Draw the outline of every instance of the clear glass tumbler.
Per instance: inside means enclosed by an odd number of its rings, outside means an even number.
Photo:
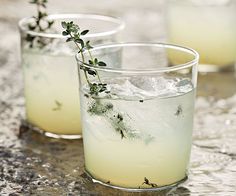
[[[75,58],[74,59],[75,49],[73,44],[66,43],[66,38],[61,34],[62,30],[61,21],[73,21],[79,24],[82,29],[90,29],[90,32],[83,38],[91,40],[91,43],[97,45],[117,41],[118,32],[123,29],[124,23],[119,19],[107,16],[84,14],[60,14],[58,15],[49,15],[47,18],[48,21],[54,21],[52,27],[47,32],[36,32],[29,29],[34,22],[34,18],[27,18],[23,19],[19,22],[19,26],[21,35],[21,46],[22,62],[24,73],[24,86],[26,106],[26,115],[27,121],[34,129],[39,131],[50,137],[65,138],[72,139],[81,137],[80,106],[79,102],[78,77]]]
[[[90,58],[88,52],[84,52],[84,62],[78,53],[76,57],[78,64],[80,79],[80,94],[85,162],[86,172],[94,181],[110,187],[134,191],[159,190],[174,186],[183,181],[187,178],[187,170],[190,156],[194,109],[194,103],[197,80],[197,73],[198,55],[194,50],[178,46],[158,43],[125,43],[123,44],[112,44],[96,47],[90,51],[93,57],[105,62],[107,66],[94,66],[86,63]],[[91,72],[96,74],[88,74],[86,70]]]
[[[232,71],[236,60],[236,0],[181,0],[183,1],[175,0],[168,0],[167,9],[167,23],[168,25],[167,29],[169,36],[169,41],[173,43],[187,46],[195,49],[200,55],[199,71],[205,72],[220,71]]]

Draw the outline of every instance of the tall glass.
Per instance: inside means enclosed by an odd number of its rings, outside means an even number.
[[[195,49],[200,55],[200,60],[199,71],[207,72],[218,71],[227,71],[232,70],[236,61],[236,0],[184,0],[180,1],[176,0],[168,0],[167,15],[169,40],[173,43],[188,46]]]
[[[51,137],[72,138],[77,138],[81,137],[80,106],[79,102],[78,77],[76,65],[74,57],[75,49],[73,44],[66,43],[66,38],[61,34],[62,30],[61,21],[73,21],[79,24],[82,29],[90,29],[90,32],[83,38],[91,40],[92,44],[102,44],[117,41],[117,34],[124,27],[124,23],[119,19],[107,16],[83,14],[61,14],[57,15],[49,15],[47,18],[48,21],[54,21],[51,30],[42,33],[29,30],[30,25],[35,21],[31,18],[22,19],[19,23],[21,37],[21,44],[22,62],[24,73],[24,86],[26,106],[26,115],[27,121],[35,130],[39,130],[46,135]]]
[[[110,44],[94,48],[91,52],[93,57],[105,62],[108,66],[104,67],[92,66],[83,62],[88,62],[90,58],[86,51],[84,54],[85,61],[82,61],[79,53],[77,57],[80,79],[80,95],[82,118],[83,135],[85,162],[85,167],[88,174],[94,181],[110,187],[134,191],[157,190],[174,186],[183,181],[187,178],[187,171],[191,148],[191,141],[193,124],[194,102],[197,80],[197,73],[198,55],[194,50],[178,46],[158,43],[128,43],[126,44]],[[94,94],[94,85],[106,86],[106,88]],[[96,71],[96,75],[85,74],[84,70]]]

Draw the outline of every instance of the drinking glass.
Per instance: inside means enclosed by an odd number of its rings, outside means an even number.
[[[224,71],[232,71],[236,60],[236,0],[184,0],[180,1],[176,0],[168,0],[167,13],[167,29],[170,42],[187,46],[195,49],[200,55],[199,71],[205,72]]]
[[[66,38],[61,33],[63,30],[61,26],[61,21],[73,21],[79,24],[81,29],[88,29],[91,31],[82,38],[91,40],[91,44],[97,45],[117,41],[117,35],[124,28],[124,23],[119,19],[107,16],[86,14],[59,14],[57,15],[49,15],[47,18],[48,21],[55,21],[49,31],[41,32],[37,32],[28,29],[34,24],[34,18],[25,18],[20,21],[19,25],[21,36],[21,45],[22,63],[24,74],[24,87],[26,107],[26,119],[28,124],[36,130],[46,135],[51,137],[72,139],[81,137],[80,107],[79,100],[79,96],[78,77],[75,58],[74,59],[75,48],[72,43],[66,43]]]
[[[85,164],[86,173],[96,182],[115,188],[133,191],[159,190],[175,186],[186,179],[191,147],[191,142],[193,125],[194,103],[197,80],[197,74],[198,54],[194,50],[180,46],[158,43],[124,43],[122,44],[109,44],[96,47],[90,51],[92,57],[104,62],[107,66],[97,66],[85,63],[91,58],[87,50],[83,54],[83,62],[80,54],[76,54],[80,79],[80,94]]]

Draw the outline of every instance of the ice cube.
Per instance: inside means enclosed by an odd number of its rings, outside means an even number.
[[[156,91],[156,89],[159,89],[160,90],[164,88],[166,84],[166,82],[164,78],[157,78],[151,77],[145,76],[147,77],[132,77],[130,80],[131,83],[138,88],[148,91]]]
[[[176,86],[177,91],[180,93],[185,93],[191,91],[193,89],[192,82],[188,79],[178,79],[178,81],[175,86]]]
[[[111,92],[107,95],[111,98],[117,99],[118,98],[123,98],[131,100],[144,99],[148,99],[156,97],[165,97],[174,96],[191,91],[193,88],[191,81],[188,79],[171,78],[148,76],[130,76],[132,77],[128,77],[116,78],[108,81],[104,81],[108,84],[107,87],[108,91]]]
[[[134,76],[136,77],[124,78],[122,79],[124,80],[114,80],[113,84],[109,84],[109,89],[113,95],[118,95],[124,97],[131,98],[136,99],[134,98],[142,99],[154,97],[164,95],[175,93],[177,92],[176,83],[176,81],[172,79],[167,79],[163,77],[149,77],[151,76],[138,77]]]
[[[150,77],[146,76],[148,77],[136,78],[132,78],[131,81],[136,87],[141,89],[148,93],[149,95],[154,96],[167,96],[175,93],[178,91],[178,87],[176,87],[176,80],[174,79],[170,79],[162,77]]]

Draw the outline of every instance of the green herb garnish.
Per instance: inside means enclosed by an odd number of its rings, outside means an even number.
[[[181,105],[179,105],[176,112],[175,113],[176,116],[178,116],[183,113],[183,110]]]
[[[37,15],[33,16],[34,22],[28,24],[28,29],[32,31],[40,32],[44,32],[51,28],[54,22],[55,21],[50,21],[46,18],[48,15],[46,11],[46,3],[49,1],[45,0],[32,0],[28,3],[35,4],[36,6],[37,11]],[[41,46],[41,48],[47,45],[48,44],[44,38],[42,37],[33,36],[28,34],[27,33],[26,39],[30,44],[31,49],[34,45],[34,43],[37,43],[40,48]]]
[[[115,110],[113,104],[107,102],[103,102],[97,97],[100,93],[104,93],[108,94],[111,92],[107,88],[107,84],[102,82],[100,77],[97,71],[94,67],[105,67],[106,63],[98,59],[93,57],[90,49],[94,48],[90,45],[90,41],[84,41],[82,36],[86,35],[90,30],[81,30],[79,26],[72,21],[68,22],[63,21],[61,24],[64,30],[62,33],[62,35],[67,37],[66,42],[74,42],[78,49],[78,52],[81,56],[82,64],[80,64],[80,68],[84,73],[89,89],[88,94],[83,95],[87,98],[92,98],[93,100],[89,106],[87,111],[92,115],[102,116],[111,124],[115,131],[121,135],[121,139],[126,138],[141,138],[138,131],[131,128],[126,124],[127,120],[127,115],[125,116],[119,112]],[[149,136],[144,136],[145,143],[146,143],[152,140],[152,137],[148,135]],[[85,61],[84,51],[87,51],[89,56],[89,60]],[[89,78],[97,78],[98,83],[93,81]],[[91,67],[84,66],[85,63]],[[126,121],[125,119],[126,116]]]
[[[153,188],[159,186],[157,184],[153,183],[151,183],[145,176],[144,178],[144,182],[141,184],[144,185],[145,184],[150,186],[153,187]]]
[[[54,101],[56,106],[53,108],[51,109],[54,111],[56,111],[61,110],[62,104],[62,103],[57,100]]]
[[[95,99],[90,105],[88,109],[88,112],[92,115],[96,115],[104,117],[106,121],[108,121],[112,126],[117,133],[121,135],[121,139],[125,138],[134,139],[138,139],[142,138],[138,135],[136,130],[134,130],[125,123],[127,122],[124,122],[124,119],[128,119],[128,117],[123,115],[119,112],[114,110],[113,106],[111,103],[107,102],[101,103],[102,102],[98,99]],[[145,144],[146,143],[150,143],[148,142],[152,141],[148,135],[144,137]]]
[[[111,103],[107,103],[101,104],[99,100],[94,101],[90,106],[89,105],[88,112],[92,115],[101,115],[105,114],[110,111],[113,110],[113,105]]]
[[[62,22],[61,24],[64,29],[65,29],[62,33],[62,35],[67,36],[69,36],[66,41],[67,42],[73,41],[77,47],[78,49],[78,53],[80,53],[81,54],[82,62],[86,63],[92,66],[99,66],[103,67],[107,65],[103,61],[99,61],[97,58],[93,58],[93,57],[90,51],[93,47],[90,45],[90,41],[85,41],[80,37],[86,35],[89,31],[90,30],[85,30],[81,31],[79,26],[72,21],[70,22]],[[107,85],[106,83],[102,83],[100,78],[99,75],[95,69],[89,68],[82,65],[80,65],[80,70],[81,68],[84,72],[85,76],[90,89],[89,94],[93,96],[98,96],[98,94],[107,91]],[[95,76],[93,77],[97,76],[99,83],[91,82],[89,79],[88,75]],[[87,63],[85,62],[85,58],[83,52],[83,51],[87,50],[89,54],[90,58]]]

